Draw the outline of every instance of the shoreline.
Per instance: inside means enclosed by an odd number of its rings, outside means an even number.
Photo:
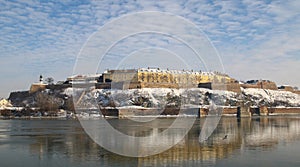
[[[0,121],[3,120],[26,120],[30,121],[35,120],[59,120],[66,121],[71,120],[75,121],[80,119],[76,117],[74,118],[70,118],[52,117],[30,117],[32,118],[24,117],[13,117],[9,118],[0,116]],[[245,117],[237,118],[236,115],[228,115],[230,114],[223,115],[220,117],[229,118],[234,118],[232,117],[239,119],[254,119],[262,117],[262,118],[281,117],[286,117],[299,116],[300,118],[300,114],[296,114],[293,113],[289,114],[274,114],[266,116],[260,116],[256,115],[251,117]],[[199,119],[197,116],[176,116],[172,115],[174,116],[145,116],[127,117],[120,118],[116,117],[107,117],[104,119],[121,119],[138,118],[155,118],[162,119],[181,118],[189,118],[195,117]],[[98,117],[91,117],[87,118],[79,118],[82,120],[96,120],[100,118]],[[200,118],[214,117],[212,116],[208,116],[206,117],[202,117]]]
[[[106,119],[143,118],[155,118],[153,117],[162,118],[167,118],[190,117],[195,117],[202,118],[214,116],[209,114],[209,110],[206,108],[187,108],[183,110],[175,108],[170,108],[166,111],[162,112],[157,109],[151,108],[128,108],[124,109],[110,108],[106,108],[105,110],[101,109],[102,115],[97,112],[88,112],[88,110],[82,110],[82,112],[74,114],[73,112],[69,111],[64,111],[65,114],[63,114],[56,116],[24,116],[20,115],[16,116],[13,115],[7,116],[0,115],[0,120],[49,120],[53,119],[58,120],[58,119],[65,120],[92,119],[98,119],[101,117]],[[215,116],[230,117],[244,118],[259,117],[269,117],[288,116],[300,116],[300,107],[265,107],[255,108],[251,107],[245,108],[240,109],[240,107],[232,106],[228,107],[224,106],[218,106],[222,111]],[[180,114],[178,110],[182,110]]]

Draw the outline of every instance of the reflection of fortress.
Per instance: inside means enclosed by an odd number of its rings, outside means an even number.
[[[265,117],[257,119],[242,119],[239,121],[235,118],[228,118],[222,118],[217,128],[211,137],[204,143],[200,144],[198,139],[199,135],[199,130],[202,126],[204,119],[198,119],[195,125],[184,139],[179,143],[170,149],[159,154],[147,157],[135,158],[122,157],[108,152],[98,146],[83,133],[82,129],[77,129],[71,130],[71,132],[76,131],[76,133],[68,133],[65,135],[49,135],[42,137],[36,135],[36,143],[29,145],[33,154],[40,154],[42,160],[44,155],[59,154],[65,154],[69,157],[71,161],[82,161],[93,158],[98,159],[99,164],[108,164],[109,166],[113,166],[121,161],[126,166],[177,166],[198,165],[210,163],[213,165],[218,159],[222,159],[228,157],[236,151],[246,149],[268,149],[276,147],[280,141],[292,141],[300,139],[300,123],[299,119],[287,118],[279,118]],[[141,127],[140,129],[135,128],[136,132],[140,131],[149,134],[145,131],[154,132],[150,129],[148,130]],[[171,135],[164,137],[172,139]],[[224,135],[229,136],[224,140]],[[164,141],[155,141],[159,143]],[[124,149],[128,149],[128,147],[124,147]]]
[[[209,166],[214,165],[217,160],[225,158],[229,156],[234,152],[238,150],[249,149],[261,149],[268,150],[276,147],[280,141],[292,141],[300,139],[300,131],[299,120],[284,118],[269,118],[265,117],[257,120],[251,119],[242,119],[240,123],[234,118],[222,118],[218,127],[206,143],[199,144],[197,130],[193,128],[183,141],[165,152],[152,156],[143,158],[139,158],[139,163],[145,166],[167,166],[171,164],[177,166],[192,166],[205,164]],[[225,133],[228,137],[224,139]]]

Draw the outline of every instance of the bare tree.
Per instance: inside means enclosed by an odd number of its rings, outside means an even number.
[[[36,105],[40,110],[42,112],[52,112],[50,113],[55,114],[58,110],[61,102],[60,101],[60,100],[53,96],[51,96],[44,92],[39,92],[36,96]]]
[[[73,111],[74,113],[75,109],[73,101],[73,98],[71,97],[69,98],[65,101],[64,106],[63,106],[65,110],[69,111]]]

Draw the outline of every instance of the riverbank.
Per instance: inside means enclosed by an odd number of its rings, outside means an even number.
[[[114,108],[113,107],[101,108],[101,114],[97,109],[93,110],[81,110],[76,112],[72,111],[68,111],[62,110],[54,112],[42,112],[31,109],[12,110],[4,109],[0,110],[0,119],[58,119],[56,118],[63,119],[91,118],[97,118],[101,117],[110,118],[117,118],[144,117],[204,117],[217,115],[218,116],[240,117],[263,116],[291,115],[300,115],[300,107],[270,107],[264,106],[256,107],[252,106],[248,107],[242,106],[244,107],[236,106],[231,107],[225,106],[217,106],[212,113],[208,106],[204,107],[177,108],[165,108],[161,109],[153,108],[135,108],[137,107],[132,108],[128,107]]]

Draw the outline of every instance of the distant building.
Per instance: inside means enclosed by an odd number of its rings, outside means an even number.
[[[300,94],[300,90],[298,90],[298,89],[288,85],[285,85],[278,87],[278,90],[287,91],[298,94]]]
[[[3,98],[1,99],[0,100],[0,108],[11,107],[12,105],[9,100]]]
[[[33,93],[44,90],[46,89],[47,83],[46,85],[43,81],[43,77],[41,74],[39,77],[39,82],[31,84],[29,91],[29,93]]]
[[[280,90],[281,90],[293,92],[294,90],[295,89],[291,86],[287,85],[284,85],[277,88]]]
[[[67,78],[67,81],[64,83],[73,84],[77,84],[92,83],[97,83],[97,81],[101,75],[102,74],[96,74],[92,75],[75,75]]]
[[[245,83],[241,83],[241,87],[244,88],[250,88],[265,89],[278,90],[276,83],[272,81],[266,80],[250,80]]]

